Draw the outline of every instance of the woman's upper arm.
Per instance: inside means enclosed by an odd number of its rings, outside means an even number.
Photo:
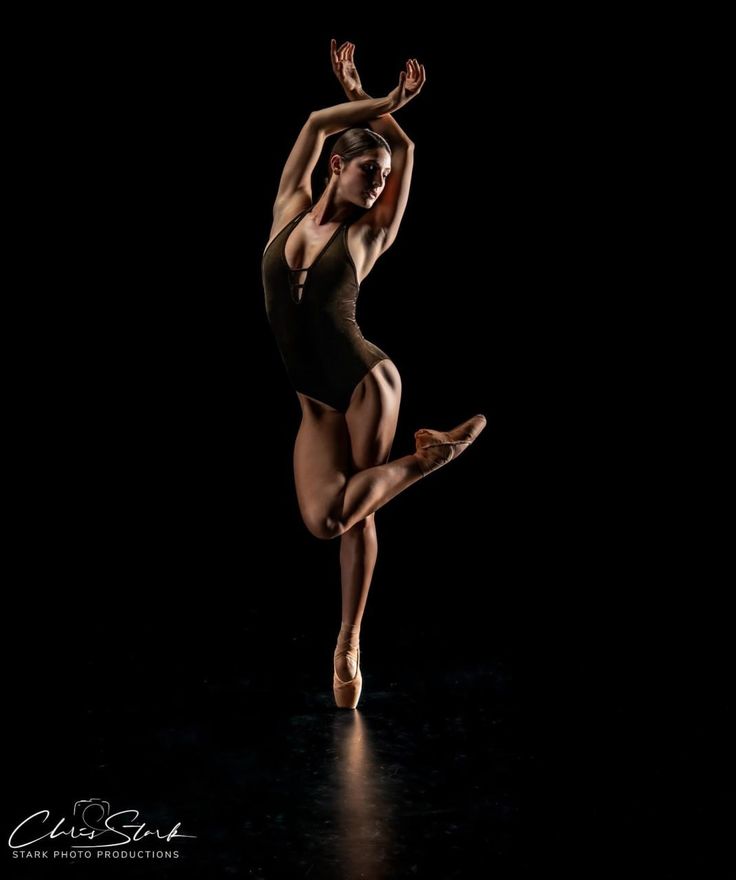
[[[372,227],[373,234],[381,243],[381,253],[391,246],[396,237],[408,202],[414,159],[414,144],[409,142],[398,147],[393,147],[391,172],[383,192],[377,203],[366,215],[365,222]]]
[[[300,131],[283,169],[274,206],[274,217],[279,213],[283,213],[284,209],[290,202],[307,200],[307,204],[311,203],[311,177],[324,145],[325,133],[311,115]]]

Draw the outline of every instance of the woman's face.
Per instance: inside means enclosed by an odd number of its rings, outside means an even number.
[[[342,164],[342,168],[338,178],[338,192],[340,196],[353,204],[366,209],[370,208],[381,194],[391,169],[391,156],[385,149],[379,147]]]

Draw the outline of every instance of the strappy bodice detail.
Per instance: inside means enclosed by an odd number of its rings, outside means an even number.
[[[286,245],[293,231],[311,209],[310,207],[296,216],[292,222],[286,227],[281,249],[281,254],[285,267],[289,274],[292,300],[298,304],[302,301],[306,285],[309,277],[308,273],[317,265],[322,257],[330,247],[340,232],[347,226],[343,223],[339,224],[315,258],[309,266],[294,268],[290,266],[286,257]],[[301,281],[301,273],[307,273]]]

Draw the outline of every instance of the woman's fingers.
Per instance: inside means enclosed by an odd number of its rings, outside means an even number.
[[[336,41],[333,37],[330,42],[331,54],[332,59],[335,64],[338,60],[342,60],[345,53],[349,44],[346,42],[342,44],[338,49],[337,46]]]
[[[421,89],[426,79],[426,73],[423,65],[420,65],[417,59],[413,58],[406,61],[406,83],[413,95],[417,94]]]
[[[343,47],[339,49],[336,48],[336,41],[333,37],[331,40],[331,58],[333,69],[337,74],[338,70],[338,63],[340,59],[340,54]]]
[[[344,77],[353,77],[355,46],[354,42],[346,41],[338,47],[335,39],[333,37],[330,41],[330,51],[333,70],[338,77],[342,81]],[[405,69],[400,72],[399,83],[399,88],[406,88],[410,91],[412,96],[420,91],[426,80],[426,72],[424,67],[415,57],[406,60]]]

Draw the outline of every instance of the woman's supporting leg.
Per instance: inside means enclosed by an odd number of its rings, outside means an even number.
[[[401,394],[401,382],[399,372],[390,360],[384,360],[374,367],[355,390],[346,418],[350,441],[352,466],[355,473],[387,464],[394,440],[399,413]],[[341,569],[342,575],[343,623],[360,625],[377,555],[377,539],[374,513],[370,513],[341,536]]]
[[[355,472],[382,465],[388,462],[398,420],[401,392],[401,383],[399,373],[390,361],[383,361],[373,369],[355,391],[346,418],[350,440],[352,464]],[[341,535],[340,561],[342,600],[342,623],[338,646],[342,644],[351,649],[335,658],[338,676],[347,681],[356,674],[356,648],[377,557],[377,540],[375,514],[371,513]]]
[[[342,620],[336,648],[335,667],[338,675],[345,681],[352,679],[357,670],[357,652],[362,620],[367,601],[377,557],[377,540],[375,522],[375,514],[370,514],[341,536],[340,559],[342,607]]]
[[[360,626],[364,612],[377,558],[378,544],[374,513],[359,522],[341,536],[340,559],[342,607],[342,624]]]

